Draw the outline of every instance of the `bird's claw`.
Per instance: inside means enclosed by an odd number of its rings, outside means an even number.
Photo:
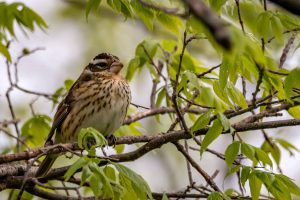
[[[106,138],[108,142],[108,144],[111,144],[114,148],[116,144],[116,137],[113,135],[109,135],[111,136],[107,136]]]
[[[88,149],[91,149],[91,147],[96,145],[96,141],[94,137],[88,137],[87,140],[87,145]]]

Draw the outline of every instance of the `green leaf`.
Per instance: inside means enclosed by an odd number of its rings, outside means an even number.
[[[294,155],[293,151],[291,150],[294,150],[298,152],[300,151],[299,149],[292,144],[287,141],[283,139],[276,139],[277,142],[285,149],[291,154],[289,155]]]
[[[184,90],[188,89],[187,88],[187,86],[189,79],[188,81],[188,77],[186,73],[184,73],[176,89],[176,92],[179,93],[179,91]]]
[[[160,107],[164,98],[166,98],[166,92],[165,88],[162,88],[158,94],[157,96],[156,103],[156,107]]]
[[[147,9],[136,0],[132,0],[131,3],[132,8],[135,12],[136,14],[143,22],[149,30],[153,30],[153,24],[155,16],[155,14],[154,10],[150,9]]]
[[[51,122],[51,118],[49,116],[43,115],[35,115],[24,123],[21,129],[21,136],[27,138],[27,143],[31,146],[36,146],[42,144],[47,136],[50,130],[50,126],[49,123]]]
[[[128,80],[131,80],[133,77],[136,71],[140,66],[140,58],[138,57],[134,57],[136,58],[131,59],[128,65],[126,76],[127,81]]]
[[[277,174],[274,176],[278,179],[279,179],[287,186],[291,193],[296,194],[294,195],[300,196],[300,190],[299,186],[298,186],[288,177],[282,174]]]
[[[195,74],[193,72],[189,71],[185,71],[185,74],[192,85],[194,87],[198,89],[200,87],[199,80]]]
[[[222,132],[223,128],[221,123],[219,119],[215,119],[213,124],[211,128],[209,129],[204,138],[201,146],[200,153],[202,155],[204,151],[205,151],[209,144],[210,145]]]
[[[104,173],[102,168],[100,168],[95,162],[89,164],[90,169],[92,172],[95,177],[95,181],[98,181],[98,186],[100,182],[102,184],[103,184],[101,193],[102,193],[101,195],[106,198],[114,197],[114,193],[112,187],[108,178]],[[97,187],[92,187],[91,185],[91,187],[93,191],[97,198],[99,196],[99,192],[94,190],[99,190],[99,186]]]
[[[86,9],[86,14],[85,12],[86,18],[88,21],[88,16],[92,8],[97,9],[99,6],[101,2],[101,0],[87,0]]]
[[[120,176],[124,176],[122,177],[128,180],[125,182],[130,181],[130,183],[134,191],[138,198],[142,199],[146,199],[147,196],[152,199],[152,194],[150,189],[148,185],[144,179],[139,175],[130,169],[120,164],[114,163],[112,163],[120,173]],[[125,188],[127,187],[125,186],[124,186]]]
[[[227,85],[226,92],[226,93],[230,95],[229,96],[233,103],[240,106],[240,107],[244,109],[248,107],[247,101],[246,100],[244,96],[241,91],[238,90],[233,84],[229,82]]]
[[[251,168],[246,166],[243,166],[241,172],[241,183],[244,188],[245,186],[245,184],[248,179],[251,172]]]
[[[0,39],[0,52],[10,63],[11,61],[11,57],[9,52],[5,45],[2,44]]]
[[[64,85],[67,91],[69,91],[74,83],[74,80],[68,79],[64,81]]]
[[[223,195],[219,192],[213,192],[208,196],[207,200],[223,200]]]
[[[81,181],[80,186],[84,186],[83,185],[88,178],[92,175],[92,171],[90,169],[88,165],[84,165],[83,168],[81,176]]]
[[[240,147],[240,142],[234,141],[233,143],[228,146],[225,152],[225,160],[228,165],[231,166],[235,159],[238,154]]]
[[[237,166],[230,167],[228,171],[225,176],[225,178],[226,178],[234,173],[238,172],[238,170],[239,170],[241,166],[239,165],[235,165]]]
[[[226,0],[210,0],[208,1],[212,8],[217,12],[219,12],[224,4],[228,1]]]
[[[117,181],[117,175],[115,169],[113,167],[106,165],[108,166],[105,166],[103,170],[106,176],[111,180]]]
[[[267,153],[271,153],[271,154],[277,165],[281,164],[280,163],[281,157],[281,152],[278,147],[278,145],[274,142],[273,141],[271,146],[268,141],[264,141],[264,142],[261,147],[262,150]]]
[[[251,194],[252,199],[254,200],[258,200],[259,198],[261,188],[262,184],[261,180],[257,178],[254,172],[252,172],[249,176],[249,183]]]
[[[272,162],[267,153],[266,153],[262,150],[258,148],[255,148],[255,153],[257,160],[261,161],[265,166],[266,164],[270,166],[271,167],[273,166]]]
[[[95,147],[100,147],[105,146],[107,145],[107,141],[103,135],[95,129],[91,127],[87,128],[82,128],[79,133],[78,136],[78,146],[81,148],[85,148],[83,149],[89,150],[88,143],[91,140],[95,140]]]
[[[164,191],[163,196],[161,200],[168,200],[168,198],[165,192]]]
[[[296,94],[293,92],[293,88],[297,88],[300,89],[300,81],[299,76],[300,78],[300,67],[296,67],[298,68],[293,69],[285,79],[284,82],[284,88],[286,96],[287,99],[291,101],[291,97],[292,97]]]
[[[255,148],[251,145],[244,143],[242,143],[241,146],[241,152],[247,157],[254,162],[256,162],[255,153]]]
[[[295,29],[293,28],[298,28],[300,25],[299,20],[297,18],[283,12],[279,12],[275,14],[277,15],[276,16],[280,18],[281,22],[283,25],[285,27],[290,30]]]
[[[229,130],[231,126],[228,118],[222,113],[218,113],[218,115],[217,115],[219,120],[220,120],[221,123],[224,129],[224,131],[225,131]]]
[[[165,51],[170,52],[170,53],[175,51],[177,48],[177,41],[173,40],[168,40],[164,39],[162,40],[161,41],[161,45]]]
[[[223,61],[220,67],[219,78],[219,82],[221,89],[224,89],[226,87],[228,79],[229,73],[229,68],[231,67],[232,63],[231,58],[230,60],[229,56],[224,56]]]
[[[62,96],[63,92],[65,91],[64,87],[61,87],[57,89],[51,97],[53,104],[53,109],[58,102],[59,97]]]
[[[166,14],[163,12],[159,12],[156,16],[158,21],[166,28],[167,28],[174,33],[174,34],[178,36],[180,33],[180,31],[183,26],[183,24],[179,17],[173,16]]]
[[[239,196],[239,193],[235,190],[231,188],[226,190],[225,191],[224,193],[228,196]]]
[[[68,181],[73,175],[74,173],[75,175],[76,171],[88,164],[89,160],[88,157],[84,156],[80,158],[74,163],[73,163],[64,175],[65,182],[66,181]]]
[[[272,15],[270,11],[264,11],[266,12],[262,12],[257,18],[257,31],[259,35],[263,37],[265,41],[267,41],[269,37],[270,33],[270,19]]]
[[[103,187],[103,183],[102,183],[100,178],[98,174],[99,173],[92,173],[92,175],[91,175],[89,180],[90,186],[90,187],[92,190],[95,196],[95,197],[99,197],[101,194],[101,190],[99,189]]]
[[[256,170],[254,171],[256,175],[256,177],[257,177],[262,181],[267,188],[273,187],[272,186],[275,180],[274,174],[273,174],[266,172]]]
[[[198,130],[201,129],[205,128],[209,123],[210,121],[210,117],[212,113],[212,110],[210,110],[205,113],[200,115],[194,124],[191,129],[192,134],[193,133]]]
[[[229,106],[233,109],[235,109],[234,105],[233,105],[229,99],[228,95],[224,92],[224,88],[221,88],[219,81],[214,81],[213,85],[213,89],[217,96],[222,100]]]
[[[121,145],[115,145],[114,149],[115,149],[118,154],[123,153],[125,148],[125,145],[123,144],[119,144]]]
[[[295,118],[299,119],[300,117],[300,107],[298,106],[296,107],[292,107],[288,109],[288,113],[294,118]]]
[[[143,66],[147,62],[151,64],[151,59],[153,59],[156,54],[159,51],[157,51],[159,48],[159,43],[153,40],[144,40],[137,46],[135,52],[135,56],[139,58],[139,67]]]
[[[280,20],[277,16],[273,16],[271,19],[271,25],[273,32],[275,36],[275,38],[278,42],[282,43],[283,41],[283,26]]]

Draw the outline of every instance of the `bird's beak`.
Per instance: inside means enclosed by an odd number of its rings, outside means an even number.
[[[122,63],[118,61],[114,61],[111,65],[109,69],[109,71],[114,73],[117,74],[118,74],[123,67],[123,64]]]

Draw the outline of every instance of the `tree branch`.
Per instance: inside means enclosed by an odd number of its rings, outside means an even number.
[[[137,159],[154,149],[160,148],[163,145],[171,142],[175,142],[182,139],[190,139],[193,137],[189,134],[188,134],[183,130],[179,130],[153,136],[130,136],[120,137],[116,139],[116,144],[126,144],[141,143],[148,142],[136,150],[127,153],[112,155],[108,157],[116,162],[121,162],[132,161]],[[40,155],[41,153],[53,148],[52,153],[62,153],[67,151],[68,148],[74,151],[79,149],[76,143],[70,143],[66,144],[60,144],[66,148],[62,149],[61,147],[54,148],[51,146],[41,148],[33,149],[27,152],[24,152],[12,154],[0,155],[0,163],[7,163],[15,161],[26,160],[33,158]],[[238,132],[242,132],[254,130],[275,128],[282,127],[291,126],[295,126],[300,125],[300,119],[290,119],[284,120],[263,122],[247,123],[237,124],[233,124],[232,127]],[[0,165],[0,177],[10,176],[15,175],[21,175],[25,173],[24,166]],[[63,175],[68,168],[68,167],[52,170],[52,173],[48,173],[50,177],[59,176]],[[205,135],[209,128],[206,128],[195,131],[194,134],[196,136],[201,135]],[[227,132],[223,132],[223,134],[229,134],[228,130]],[[111,142],[109,145],[113,145]]]
[[[177,142],[173,142],[173,143],[176,147],[184,156],[189,162],[202,176],[211,187],[216,191],[222,191],[219,188],[210,176],[195,162],[192,158],[184,149],[184,147]]]
[[[214,14],[202,1],[198,0],[185,0],[191,11],[195,16],[197,18],[205,24],[210,31],[212,35],[219,44],[226,49],[230,49],[232,44],[231,44],[229,32],[228,31],[224,24],[217,15]]]

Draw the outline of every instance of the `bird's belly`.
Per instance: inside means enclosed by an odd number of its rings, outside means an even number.
[[[122,124],[126,114],[127,108],[127,102],[125,101],[114,101],[112,100],[109,104],[103,105],[99,107],[94,106],[87,109],[86,112],[86,116],[82,122],[78,121],[80,125],[76,128],[75,132],[75,136],[74,140],[77,140],[78,134],[82,128],[85,128],[92,127],[99,131],[102,135],[107,136],[109,136],[113,134]]]
[[[86,118],[78,129],[79,132],[81,128],[83,128],[92,127],[99,131],[99,132],[105,136],[111,135],[120,125],[121,127],[124,118],[125,117],[121,115],[120,109],[121,111],[121,106],[116,105],[115,108],[108,108],[102,109],[98,112],[95,113],[91,116]]]

